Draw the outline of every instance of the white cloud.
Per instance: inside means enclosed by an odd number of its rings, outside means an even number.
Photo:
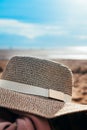
[[[74,37],[78,38],[76,39],[83,40],[87,40],[87,35],[79,35]]]
[[[13,34],[23,36],[28,38],[31,39],[42,36],[47,35],[65,35],[67,32],[63,30],[62,29],[62,28],[57,25],[47,25],[39,24],[25,23],[21,22],[17,20],[7,19],[0,19],[0,33]]]

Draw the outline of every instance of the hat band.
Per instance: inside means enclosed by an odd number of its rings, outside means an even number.
[[[20,93],[25,94],[29,94],[33,95],[46,97],[56,99],[56,100],[60,100],[66,102],[70,102],[71,100],[71,96],[67,94],[64,94],[63,92],[55,90],[49,89],[47,89],[31,85],[21,83],[17,82],[15,82],[7,80],[0,79],[0,88],[8,89],[9,90]]]

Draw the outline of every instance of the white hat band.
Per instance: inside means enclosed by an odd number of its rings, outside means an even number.
[[[35,86],[25,84],[11,81],[7,80],[0,79],[0,88],[8,89],[9,90],[24,94],[29,94],[33,95],[46,97],[55,99],[60,100],[66,102],[70,102],[71,100],[71,96],[67,94],[64,94],[63,92],[50,89],[47,89]]]

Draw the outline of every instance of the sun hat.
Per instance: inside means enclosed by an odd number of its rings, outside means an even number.
[[[0,82],[0,107],[8,108],[9,109],[14,111],[21,112],[27,114],[33,114],[47,118],[52,118],[60,116],[67,114],[84,111],[87,111],[87,105],[84,105],[73,103],[71,99],[72,95],[73,78],[72,73],[70,69],[64,65],[60,63],[55,62],[50,60],[47,60],[35,57],[26,57],[16,56],[12,58],[11,59],[8,63],[1,77]]]

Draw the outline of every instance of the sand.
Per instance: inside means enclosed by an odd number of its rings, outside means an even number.
[[[72,94],[73,94],[72,97],[73,95],[73,100],[79,103],[86,104],[87,104],[87,60],[60,60],[56,59],[55,61],[60,62],[66,65],[72,70],[74,82],[74,86]]]
[[[64,60],[56,59],[53,61],[60,62],[66,65],[71,69],[73,74],[74,82],[73,92],[71,93],[73,93],[72,97],[73,95],[72,99],[76,102],[84,104],[87,104],[87,60]],[[0,77],[2,73],[5,68],[6,65],[8,61],[6,60],[0,60]]]

